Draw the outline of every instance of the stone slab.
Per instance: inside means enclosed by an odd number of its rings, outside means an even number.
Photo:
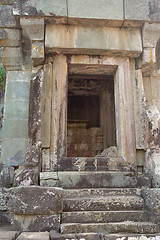
[[[142,196],[143,196],[145,200],[145,204],[148,210],[153,213],[156,214],[160,214],[160,189],[158,188],[154,188],[152,189],[146,189],[142,190]]]
[[[13,5],[14,1],[15,0],[0,0],[0,5]]]
[[[52,215],[48,215],[50,216],[44,215],[14,215],[14,220],[12,220],[12,224],[13,228],[17,229],[17,225],[19,230],[20,229],[24,231],[35,232],[42,232],[47,231],[54,230],[58,232],[60,228],[60,214],[56,214]]]
[[[16,27],[16,21],[13,15],[13,6],[11,5],[1,5],[0,8],[0,27]]]
[[[30,82],[31,78],[31,71],[8,71],[7,73],[7,77],[8,81],[22,81],[26,82],[24,81]]]
[[[37,41],[33,42],[32,43],[32,50],[31,55],[32,61],[34,66],[37,66],[43,64],[44,60],[44,54],[45,56],[44,49],[44,42],[40,42]]]
[[[28,101],[29,99],[29,95],[30,85],[29,81],[25,82],[27,81],[19,81],[15,80],[13,81],[11,80],[7,82],[6,94],[6,98],[9,100],[16,101],[14,100],[19,101]]]
[[[20,18],[20,24],[22,28],[23,34],[24,36],[32,41],[40,41],[44,40],[44,20],[43,18],[39,19],[41,18],[36,19],[38,18]]]
[[[53,0],[46,0],[44,3],[44,0],[39,0],[37,3],[37,0],[16,0],[14,3],[14,7],[13,14],[15,15],[26,16],[41,16],[62,17],[60,16],[66,17],[67,15],[67,10],[66,1],[64,0],[57,0],[51,1]]]
[[[78,26],[74,26],[56,25],[51,24],[46,26],[46,35],[45,44],[46,50],[50,50],[54,52],[72,53],[91,54],[97,53],[98,54],[108,54],[108,52],[115,54],[131,55],[138,56],[142,51],[141,33],[139,29],[129,29],[107,28],[98,28]],[[123,43],[121,40],[123,37]]]
[[[45,232],[23,232],[25,233],[21,233],[19,237],[18,236],[17,240],[49,240],[49,233]]]
[[[4,65],[7,66],[21,66],[22,64],[22,57],[21,48],[19,47],[6,47],[2,49],[4,50],[2,51],[4,52],[0,53],[0,58],[1,58]]]
[[[86,0],[79,0],[77,3],[77,0],[68,0],[68,17],[71,18],[79,18],[106,19],[119,20],[123,20],[123,0],[116,0],[116,2],[113,0],[101,0],[97,1],[91,0],[84,1]]]
[[[156,22],[160,22],[160,1],[158,0],[151,0],[149,1],[149,5],[150,17],[151,21]]]
[[[126,0],[124,1],[125,7],[125,19],[127,20],[131,19],[129,20],[142,20],[146,21],[150,19],[149,16],[149,0],[136,0],[132,1],[130,0]]]
[[[28,121],[26,117],[26,119],[22,119],[24,118],[24,115],[16,117],[16,113],[12,114],[12,115],[13,118],[15,117],[17,119],[6,119],[5,120],[3,124],[3,137],[9,139],[23,139],[27,138],[28,134]],[[7,114],[7,115],[5,115],[5,118],[7,118],[7,116],[8,115],[11,117],[11,115]],[[16,110],[20,111],[22,109],[20,108]],[[18,106],[21,106],[19,102],[16,103],[20,105]],[[12,110],[15,111],[15,109]],[[24,113],[24,112],[25,111],[21,112]],[[25,114],[26,116],[28,115],[26,114]],[[23,118],[20,118],[21,117]]]
[[[27,121],[28,117],[29,101],[21,101],[9,100],[9,98],[5,105],[5,113],[4,115],[6,119],[5,120],[3,125],[7,125],[6,121],[10,121],[11,118],[12,120],[14,125],[18,124],[18,121],[24,121],[20,126],[25,125],[24,131],[28,126],[28,122],[27,124],[25,124],[25,120]],[[10,136],[6,136],[4,132],[4,137],[6,138]],[[27,137],[26,133],[25,136],[26,137]],[[12,135],[12,133],[9,134]],[[18,133],[17,136],[18,138]],[[9,131],[8,129],[7,131]],[[24,134],[23,135],[24,137]]]
[[[77,224],[79,223],[71,224],[61,224],[61,231],[63,234],[72,233],[78,233],[76,232],[83,233],[91,232],[98,233],[117,233],[122,232],[133,233],[139,233],[143,234],[152,233],[159,233],[159,226],[156,224],[155,224],[148,222],[140,222],[124,221],[126,222],[115,223],[111,223],[85,224]]]
[[[26,139],[4,139],[2,142],[2,157],[3,161],[7,166],[8,164],[14,166],[24,165],[24,162],[26,150],[28,142],[28,140]]]
[[[146,186],[150,186],[150,181],[148,178],[141,176],[137,177],[134,172],[117,172],[115,171],[111,172],[107,171],[109,172],[58,172],[58,175],[59,181],[55,182],[55,186],[60,186],[67,189],[71,189],[90,188],[125,188]]]
[[[1,47],[9,46],[14,47],[16,47],[20,45],[20,30],[16,29],[15,29],[4,28],[0,29],[0,43]]]
[[[14,231],[0,231],[0,239],[3,240],[14,240],[18,237],[19,233],[20,232]]]
[[[15,213],[16,214],[44,214],[50,214],[57,213],[62,211],[62,190],[57,188],[48,188],[36,186],[32,186],[28,187],[20,187],[12,188],[11,193],[9,204],[11,211]]]
[[[64,235],[66,234],[60,234],[54,231],[51,231],[50,234],[50,239],[53,240],[99,240],[101,239],[99,235],[98,237],[98,234],[94,233],[80,234],[70,234]]]

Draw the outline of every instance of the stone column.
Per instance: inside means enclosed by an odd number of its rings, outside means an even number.
[[[53,85],[52,87],[53,91],[52,106],[51,127],[51,155],[52,169],[54,169],[54,166],[58,165],[58,161],[62,158],[66,156],[67,146],[67,90],[68,92],[67,83],[67,59],[65,55],[58,54],[60,55],[55,55],[53,61]]]
[[[115,98],[116,120],[116,131],[117,145],[119,157],[123,157],[125,161],[134,167],[136,167],[136,154],[135,143],[134,122],[134,112],[133,97],[132,80],[131,82],[130,66],[129,59],[122,59],[119,62],[118,68],[116,72],[115,79]]]

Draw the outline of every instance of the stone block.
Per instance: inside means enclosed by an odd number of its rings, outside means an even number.
[[[16,166],[23,165],[24,163],[25,155],[28,141],[26,140],[28,139],[4,139],[2,142],[2,156],[1,154],[4,163],[7,164],[14,166]]]
[[[160,1],[158,0],[149,0],[149,5],[150,17],[151,21],[156,22],[160,22]]]
[[[141,20],[148,21],[150,20],[149,15],[149,0],[135,0],[133,1],[129,0],[125,0],[125,4],[124,8],[125,6],[124,12],[125,10],[125,19],[128,20]]]
[[[99,240],[101,239],[99,235],[95,233],[74,234],[60,234],[55,231],[52,230],[50,233],[50,239],[53,240]]]
[[[31,71],[7,71],[7,77],[8,81],[14,81],[18,80],[16,81],[21,81],[26,82],[24,81],[30,82],[31,78]]]
[[[28,123],[26,122],[25,124],[25,119],[27,122],[28,116],[29,102],[27,101],[22,101],[8,100],[5,105],[5,109],[4,114],[5,118],[3,126],[4,124],[4,127],[7,123],[5,122],[10,119],[15,119],[10,121],[11,121],[11,125],[13,121],[13,123],[13,125],[8,127],[12,128],[10,127],[14,128],[15,126],[15,130],[18,130],[16,125],[20,123],[19,121],[23,122],[19,125],[24,127],[24,131],[25,135],[23,133],[23,136],[27,137],[27,136],[26,132],[28,128],[27,127]],[[5,131],[4,136],[5,138],[10,137],[5,135],[7,133]],[[10,131],[11,129],[10,130],[8,129],[7,131]],[[14,132],[14,129],[13,130]],[[17,135],[18,137],[18,134]]]
[[[71,18],[78,18],[105,19],[119,20],[123,20],[123,1],[121,0],[117,0],[116,2],[113,0],[101,0],[97,1],[91,0],[84,1],[86,0],[79,0],[77,3],[77,0],[68,0],[68,17]]]
[[[158,77],[152,77],[151,79],[151,83],[152,95],[153,99],[157,99],[158,100],[159,99],[160,85],[160,77],[156,76]]]
[[[0,231],[0,234],[1,240],[15,240],[18,236],[20,233],[16,231]]]
[[[58,232],[60,228],[60,214],[55,214],[57,215],[44,216],[46,215],[14,215],[13,226],[13,228],[17,228],[15,227],[18,226],[20,227],[18,228],[24,231],[37,232],[41,231],[39,232],[54,230]]]
[[[7,5],[1,5],[0,8],[0,27],[16,27],[16,21],[13,15],[13,6]]]
[[[37,0],[16,0],[14,3],[14,8],[13,13],[14,15],[27,16],[25,15],[32,16],[51,16],[52,18],[55,17],[66,17],[67,15],[67,10],[66,1],[64,0],[57,0],[51,1],[53,0],[46,0],[44,3],[44,0],[39,0],[37,4]]]
[[[0,58],[2,58],[2,61],[5,66],[21,66],[22,64],[22,57],[21,48],[17,47],[18,48],[14,47],[5,47],[3,50],[2,56],[0,53]]]
[[[9,193],[9,189],[5,188],[0,188],[0,211],[4,211],[8,209],[8,205]]]
[[[28,134],[28,121],[27,119],[23,119],[23,117],[22,115],[22,119],[5,119],[5,120],[3,124],[3,138],[6,139],[19,139],[17,138],[22,139],[27,138]],[[13,117],[15,116],[13,115],[12,115]],[[21,109],[16,109],[19,110]],[[15,115],[16,117],[16,114]]]
[[[0,30],[0,43],[1,47],[8,47],[8,46],[12,47],[16,47],[20,45],[20,30],[16,29],[3,28],[1,29]]]
[[[20,24],[22,28],[23,32],[23,35],[27,38],[33,41],[39,41],[44,40],[44,20],[43,18],[39,19],[41,18],[36,19],[38,18],[20,18]]]
[[[47,171],[48,169],[48,172],[51,168],[51,160],[50,153],[50,149],[43,149],[42,152],[42,171]]]
[[[148,210],[154,214],[159,214],[160,216],[160,189],[158,188],[155,188],[151,189],[143,189],[142,191],[142,195],[145,201],[145,204]]]
[[[44,42],[40,42],[36,41],[37,42],[32,42],[32,49],[31,56],[33,63],[34,66],[37,66],[43,64],[44,60]]]
[[[12,186],[13,184],[14,168],[11,166],[7,167],[9,166],[3,166],[1,163],[0,168],[0,187],[3,187],[8,188]]]
[[[14,80],[16,81],[7,81],[6,95],[7,101],[9,100],[24,101],[28,101],[29,99],[30,84],[29,80],[28,82],[18,81]]]
[[[46,214],[44,215],[50,214],[57,213],[62,211],[62,204],[63,200],[62,193],[62,189],[56,188],[51,188],[35,186],[32,186],[28,187],[20,187],[12,188],[10,197],[9,204],[11,211],[15,213],[16,214],[31,214],[29,215],[41,214],[39,215]]]
[[[141,36],[140,30],[136,29],[129,29],[107,28],[99,28],[76,26],[54,25],[51,24],[46,26],[46,31],[45,46],[46,50],[51,48],[55,53],[60,51],[65,53],[72,52],[77,54],[77,50],[81,54],[92,54],[102,54],[103,51],[103,55],[111,51],[113,55],[115,53],[129,55],[135,55],[139,56],[142,51],[142,47]],[[123,44],[121,39],[123,38]]]
[[[27,233],[29,232],[23,232],[25,233],[21,233],[19,237],[18,236],[17,240],[49,240],[49,233],[45,232],[31,232]]]
[[[40,175],[40,185],[46,187],[48,186],[49,187],[55,186],[56,182],[58,179],[58,174],[55,172],[41,172]]]

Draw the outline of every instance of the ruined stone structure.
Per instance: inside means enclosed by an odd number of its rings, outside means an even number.
[[[59,240],[76,239],[87,240],[91,239],[156,240],[160,239],[160,64],[160,0],[4,0],[0,0],[0,60],[1,66],[6,74],[0,87],[5,85],[5,90],[0,91],[1,126],[0,131],[1,152],[0,167],[0,232],[0,239],[16,239],[23,240],[28,239]]]

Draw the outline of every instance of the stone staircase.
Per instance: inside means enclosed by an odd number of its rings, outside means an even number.
[[[83,171],[68,171],[58,172],[59,180],[59,186],[64,187],[64,205],[62,214],[61,231],[62,234],[92,233],[105,234],[110,236],[114,234],[139,234],[152,234],[159,233],[160,229],[157,224],[150,222],[148,214],[145,208],[144,200],[141,195],[141,187],[150,187],[150,180],[146,177],[133,171],[128,167],[124,168],[121,164],[119,167],[111,171],[109,167],[106,171]],[[70,170],[73,170],[70,165]]]

